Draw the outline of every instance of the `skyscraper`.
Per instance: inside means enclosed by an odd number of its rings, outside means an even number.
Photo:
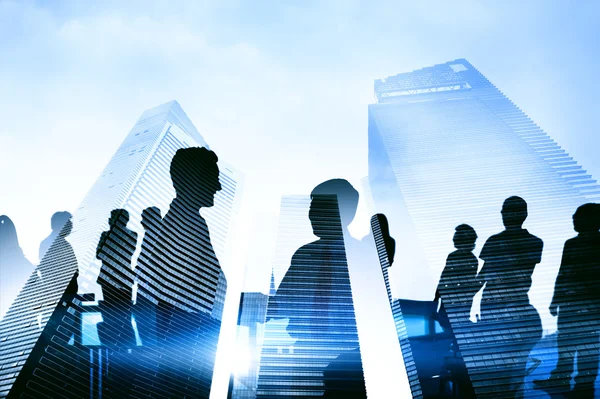
[[[83,362],[77,339],[69,341],[70,333],[59,327],[56,332],[47,324],[61,314],[73,315],[84,310],[76,297],[72,304],[64,300],[64,293],[79,269],[79,293],[94,293],[97,300],[103,296],[95,281],[100,267],[95,259],[98,240],[111,210],[118,208],[126,209],[130,214],[129,227],[141,234],[143,230],[140,225],[142,209],[155,205],[165,214],[175,194],[169,173],[170,160],[180,147],[209,147],[177,102],[173,101],[145,111],[110,161],[73,216],[73,230],[68,238],[77,262],[66,262],[61,256],[53,256],[50,250],[20,293],[0,325],[0,397],[16,396],[25,391],[34,396],[50,395],[59,391],[66,397],[89,397],[89,385],[78,377],[89,372],[89,364]],[[238,172],[220,161],[220,179],[222,190],[217,194],[213,208],[203,210],[217,257],[223,255],[230,221],[240,193],[239,184],[242,178]],[[209,313],[216,320],[220,320],[225,299],[227,264],[222,264],[221,274],[215,283],[216,293]],[[68,364],[70,355],[77,357],[79,367],[83,368],[77,376],[65,375],[56,364]],[[214,363],[214,352],[208,355]],[[62,313],[58,310],[62,305],[65,309]]]
[[[311,225],[314,233],[319,239],[296,249],[283,279],[278,286],[274,296],[270,296],[267,308],[267,321],[280,320],[286,324],[267,324],[260,363],[257,398],[310,397],[365,397],[365,387],[354,307],[344,243],[341,213],[336,195],[312,193],[310,203],[310,210],[306,213],[306,199],[289,203],[282,202],[282,206],[291,207],[287,215],[296,215],[298,224]],[[280,231],[281,235],[293,235],[298,226],[286,221],[290,231]],[[323,183],[323,190],[329,190],[326,185],[332,181]]]
[[[295,251],[301,246],[313,240],[314,236],[309,223],[306,222],[310,204],[310,197],[307,195],[284,195],[281,199],[280,209],[275,251],[273,262],[273,272],[275,287],[278,287],[290,265],[291,259]]]
[[[529,214],[524,227],[544,241],[542,262],[535,267],[529,299],[540,314],[546,331],[554,330],[555,320],[548,311],[563,244],[573,233],[571,218],[576,208],[583,203],[597,201],[600,196],[600,188],[585,170],[499,90],[465,59],[457,60],[374,81],[377,103],[369,106],[369,182],[377,212],[385,213],[389,217],[391,234],[397,241],[396,266],[392,269],[395,277],[394,296],[409,299],[432,300],[446,256],[452,251],[452,235],[456,226],[466,222],[477,231],[479,247],[488,237],[503,230],[500,212],[505,198],[518,195],[526,200]],[[490,386],[490,371],[496,363],[509,364],[516,359],[489,343],[494,336],[493,330],[481,330],[473,337],[465,326],[454,329],[477,396],[492,395],[502,389],[502,381]],[[510,334],[523,337],[533,334],[528,318],[523,318]],[[521,310],[518,306],[514,309],[515,315]]]
[[[255,399],[257,386],[261,352],[264,338],[266,311],[269,296],[259,292],[242,292],[240,301],[237,326],[236,367],[233,371],[233,382],[231,394],[231,399]]]

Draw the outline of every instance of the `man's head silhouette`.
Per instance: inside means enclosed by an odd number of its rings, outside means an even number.
[[[154,207],[149,207],[143,210],[141,216],[141,224],[143,228],[147,230],[153,227],[153,223],[158,223],[161,219],[161,213],[160,208],[152,206]]]
[[[573,216],[573,220],[574,226],[575,231],[579,233],[593,232],[597,232],[600,228],[600,218],[599,209],[600,205],[593,203],[588,203],[578,207],[576,211]]]
[[[58,236],[64,238],[70,235],[72,231],[73,227],[73,222],[72,224],[71,218],[64,223],[64,224]]]
[[[171,163],[170,170],[171,177],[177,198],[183,202],[186,206],[195,209],[199,209],[202,207],[210,207],[214,205],[214,197],[217,192],[221,190],[221,185],[219,180],[218,157],[214,152],[202,147],[193,147],[191,148],[179,149],[174,156]]]
[[[343,232],[353,220],[357,210],[359,195],[352,185],[346,180],[342,179],[333,179],[322,183],[315,187],[311,193],[311,202],[309,214],[314,234],[322,238],[337,236]]]
[[[111,211],[111,215],[109,221],[110,228],[111,227],[118,225],[116,224],[121,224],[122,226],[126,226],[129,221],[129,212],[124,209],[115,209]]]
[[[51,227],[53,232],[55,233],[59,233],[61,229],[62,229],[66,222],[70,220],[72,216],[69,212],[64,211],[60,211],[54,213],[51,218]]]
[[[469,225],[465,224],[461,224],[455,228],[455,233],[453,239],[454,244],[456,249],[463,250],[471,251],[475,248],[475,244],[477,237],[475,230]]]
[[[528,215],[527,208],[527,204],[523,198],[516,196],[511,196],[504,201],[501,212],[504,226],[508,229],[511,228],[521,228]]]

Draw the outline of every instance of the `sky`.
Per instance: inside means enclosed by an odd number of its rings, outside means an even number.
[[[38,243],[50,232],[49,221],[53,211],[75,209],[143,110],[176,99],[214,150],[246,175],[244,198],[250,226],[253,212],[277,212],[281,194],[306,194],[318,183],[330,177],[346,177],[358,187],[360,178],[367,174],[367,104],[373,103],[373,79],[465,57],[596,177],[600,172],[594,110],[600,104],[598,47],[600,4],[592,1],[456,1],[452,2],[360,1],[224,1],[178,1],[106,1],[101,3],[61,2],[0,1],[0,187],[0,213],[9,215],[17,226],[20,242],[28,258],[36,263]]]
[[[600,1],[362,1],[354,0],[290,1],[105,1],[96,3],[75,1],[0,1],[0,213],[10,216],[17,227],[20,243],[27,257],[36,264],[39,243],[50,233],[50,216],[57,210],[74,211],[131,128],[145,109],[176,99],[215,152],[246,175],[240,216],[243,242],[263,216],[271,222],[279,210],[281,194],[308,194],[315,185],[329,178],[343,177],[359,187],[361,178],[367,174],[367,105],[374,102],[373,80],[464,57],[595,176],[600,176],[600,139],[596,127],[600,96],[599,69]],[[363,203],[352,229],[359,236],[367,233],[365,207]],[[254,248],[240,251],[263,261],[265,255]],[[262,290],[263,274],[245,289]]]

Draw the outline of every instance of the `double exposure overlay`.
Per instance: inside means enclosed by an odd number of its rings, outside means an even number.
[[[30,263],[20,245],[17,223],[6,215],[0,216],[0,398],[194,398],[261,399],[292,398],[600,398],[596,386],[600,354],[600,189],[593,177],[466,59],[456,60],[375,80],[375,100],[365,110],[364,152],[368,155],[368,175],[358,183],[336,171],[326,178],[319,175],[303,191],[287,192],[273,203],[264,191],[264,208],[277,204],[271,219],[263,208],[251,228],[240,229],[243,190],[255,191],[226,148],[217,154],[175,100],[144,111],[76,210],[55,212],[49,222],[51,232],[39,245],[39,264]],[[287,181],[272,181],[268,184],[288,188]],[[245,267],[251,257],[261,268]],[[283,163],[289,148],[277,154]],[[342,137],[338,150],[345,151]]]

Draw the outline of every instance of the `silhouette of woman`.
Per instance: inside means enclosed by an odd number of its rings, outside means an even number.
[[[103,296],[102,310],[103,322],[98,324],[98,332],[103,345],[135,346],[135,336],[131,321],[131,305],[133,278],[133,273],[131,269],[131,260],[136,247],[137,239],[137,234],[126,227],[129,220],[129,213],[123,209],[114,209],[109,219],[109,230],[102,233],[96,250],[97,258],[103,262],[97,281],[102,288]]]
[[[34,269],[32,263],[28,261],[19,245],[18,238],[15,226],[11,219],[3,214],[0,218],[0,319],[4,317],[9,308],[27,281]]]
[[[156,311],[154,303],[147,298],[148,293],[144,292],[147,286],[147,282],[151,280],[148,275],[148,265],[154,249],[154,246],[160,234],[162,227],[162,221],[160,209],[156,207],[149,207],[143,210],[142,215],[141,224],[144,229],[144,235],[141,246],[141,251],[137,261],[137,265],[135,269],[136,279],[140,285],[138,287],[138,293],[142,292],[142,294],[138,294],[134,308],[134,313],[138,331],[143,346],[153,346],[156,334]],[[151,287],[155,289],[158,287]]]
[[[451,320],[456,320],[455,323],[468,323],[473,298],[481,287],[481,282],[477,279],[478,261],[472,251],[474,250],[477,237],[475,230],[470,226],[466,224],[461,224],[455,228],[455,233],[453,239],[456,250],[447,257],[446,264],[439,281],[434,300],[442,299],[442,308],[447,313]]]

